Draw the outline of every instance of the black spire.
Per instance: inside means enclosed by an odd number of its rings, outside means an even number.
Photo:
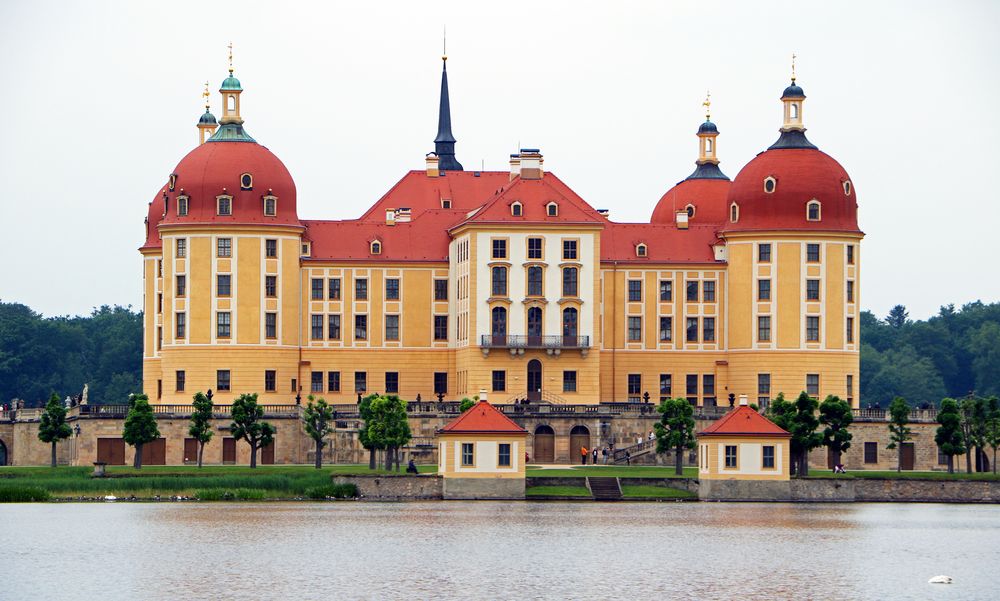
[[[442,57],[443,64],[440,99],[438,132],[434,141],[435,145],[435,152],[439,158],[439,171],[462,171],[464,167],[455,159],[455,145],[456,141],[451,130],[450,106],[446,65],[447,56]]]

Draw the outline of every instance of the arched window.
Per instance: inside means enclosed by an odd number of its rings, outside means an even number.
[[[381,254],[381,243],[378,241],[372,241],[370,246],[371,254],[376,255]]]
[[[790,106],[791,118],[794,119],[798,119],[799,117],[799,108],[797,103],[792,103]]]
[[[563,297],[576,297],[578,294],[578,269],[575,267],[567,267],[563,269]]]
[[[807,205],[807,220],[812,221],[821,221],[821,206],[818,201],[812,200]]]
[[[566,338],[576,338],[578,334],[578,309],[570,307],[563,310],[563,317],[562,321],[563,335]]]
[[[236,107],[236,96],[233,94],[228,94],[227,97],[227,107],[228,111],[235,111]]]
[[[528,296],[543,296],[543,272],[541,266],[530,266],[527,271],[528,283]]]
[[[511,212],[513,216],[518,217],[523,216],[523,208],[520,202],[514,202],[511,206]]]
[[[492,296],[507,296],[507,268],[502,266],[494,266],[491,271],[492,291]]]
[[[507,333],[507,310],[503,307],[493,307],[491,314],[491,335],[495,338],[505,338]]]
[[[730,219],[732,223],[736,223],[739,218],[739,207],[735,202],[730,205]]]
[[[636,245],[636,257],[647,257],[647,247],[645,243],[640,243]]]
[[[558,216],[558,205],[554,202],[551,202],[546,205],[547,216],[551,217]]]
[[[711,138],[706,138],[705,140],[705,144],[706,154],[712,154],[713,142]]]
[[[774,192],[776,188],[776,178],[768,176],[770,177],[765,178],[764,183],[764,191],[769,194]]]
[[[540,339],[542,335],[542,309],[539,307],[529,307],[527,314],[527,333],[529,339],[534,338]],[[540,342],[540,340],[536,340],[535,343]]]
[[[689,219],[693,218],[695,214],[696,210],[695,206],[692,204],[688,204],[685,209],[687,213]]]

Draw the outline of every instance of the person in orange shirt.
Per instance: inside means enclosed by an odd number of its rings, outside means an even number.
[[[580,450],[581,456],[581,461],[583,465],[586,465],[588,453],[588,449],[585,446],[581,446]]]

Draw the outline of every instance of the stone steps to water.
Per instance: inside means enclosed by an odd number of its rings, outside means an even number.
[[[606,501],[613,500],[622,500],[622,494],[618,478],[610,477],[587,477],[587,483],[594,500]]]

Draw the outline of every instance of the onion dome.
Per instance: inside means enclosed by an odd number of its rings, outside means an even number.
[[[220,88],[221,90],[236,91],[242,91],[241,83],[238,79],[233,76],[232,71],[230,71],[230,75],[224,80]]]
[[[201,125],[216,125],[217,121],[214,115],[206,108],[205,113],[201,115],[198,124]]]
[[[719,132],[716,125],[711,121],[706,119],[705,123],[702,123],[698,130],[697,134],[702,134],[711,133],[718,134]]]

